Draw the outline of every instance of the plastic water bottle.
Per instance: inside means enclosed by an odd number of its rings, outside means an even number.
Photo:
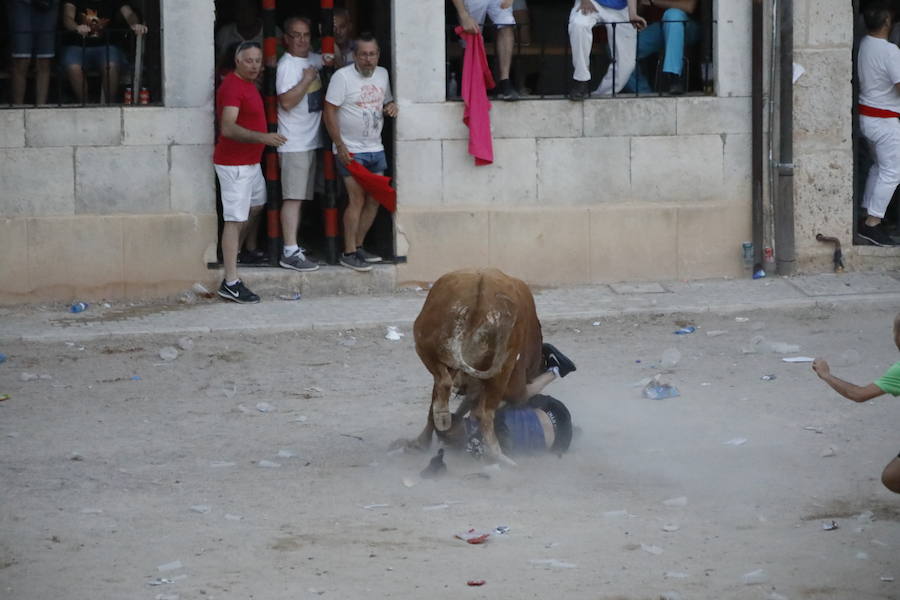
[[[82,312],[86,310],[88,306],[88,304],[84,302],[79,301],[72,304],[69,309],[71,313],[78,313]]]
[[[450,77],[447,88],[447,98],[454,98],[458,97],[458,84],[455,72],[451,72]]]
[[[752,272],[753,268],[754,258],[754,248],[752,242],[742,242],[742,260],[744,269],[748,272]]]

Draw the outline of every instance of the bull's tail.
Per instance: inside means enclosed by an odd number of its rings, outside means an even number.
[[[481,324],[473,330],[469,329],[468,339],[464,339],[463,326],[464,315],[460,315],[457,324],[457,334],[450,345],[451,354],[456,365],[461,371],[470,376],[479,379],[488,379],[498,374],[503,367],[508,357],[508,342],[515,325],[515,304],[509,297],[503,294],[497,294],[497,299],[503,301],[506,305],[506,310],[490,312],[484,316]],[[477,342],[477,337],[492,335],[494,351],[492,363],[488,369],[480,370],[470,365],[465,358],[463,347],[468,343]]]

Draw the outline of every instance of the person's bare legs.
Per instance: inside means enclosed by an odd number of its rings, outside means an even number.
[[[248,250],[257,250],[257,227],[264,205],[251,206],[248,219],[243,225],[239,238],[238,249],[245,248]]]
[[[884,469],[882,475],[882,482],[886,488],[895,493],[900,493],[900,457],[895,457]]]
[[[552,371],[548,370],[534,378],[533,380],[526,385],[525,392],[525,397],[530,398],[535,395],[540,393],[546,386],[556,379],[557,375]]]
[[[85,89],[85,82],[83,70],[81,65],[74,64],[69,66],[67,69],[67,73],[70,84],[77,101],[80,103],[84,103]]]
[[[360,215],[356,236],[356,248],[362,247],[365,238],[377,215],[379,203],[368,195],[365,199],[365,203]]]
[[[116,97],[118,89],[119,77],[119,65],[115,63],[110,63],[103,70],[103,78],[102,83],[106,92],[106,104],[113,104],[117,102]]]
[[[49,86],[51,66],[53,58],[36,58],[36,79],[35,96],[36,104],[41,105],[45,105],[47,101]]]
[[[345,176],[344,181],[348,194],[348,204],[344,212],[343,220],[344,230],[344,250],[345,254],[355,253],[357,247],[356,243],[360,227],[361,219],[366,200],[365,192],[358,182],[351,176]]]
[[[238,279],[237,270],[237,256],[241,232],[246,222],[225,221],[223,225],[222,238],[221,242],[222,250],[224,273],[224,278],[226,282],[232,282]]]
[[[14,58],[12,62],[12,103],[19,105],[24,104],[25,94],[26,90],[27,74],[32,59],[30,58]]]
[[[284,199],[282,204],[280,218],[281,216],[282,233],[283,241],[285,246],[294,246],[298,245],[297,233],[301,217],[302,204],[302,200]]]
[[[531,41],[530,14],[529,10],[525,9],[526,10],[517,10],[513,13],[517,25],[518,33],[518,40],[521,45],[530,45]]]
[[[514,27],[508,26],[497,29],[496,42],[499,64],[500,80],[509,79],[510,73],[510,69],[514,46]]]

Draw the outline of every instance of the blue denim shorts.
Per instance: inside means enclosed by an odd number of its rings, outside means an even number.
[[[387,163],[384,151],[377,152],[365,152],[353,154],[353,160],[367,168],[371,173],[382,174],[387,168]],[[350,176],[350,173],[340,160],[336,158],[336,166],[338,174],[344,177]]]
[[[79,46],[65,46],[62,50],[61,59],[61,64],[65,68],[75,65],[80,65],[85,70],[96,70],[105,68],[108,59],[109,63],[113,65],[124,66],[129,63],[121,49],[114,45],[105,45],[103,46],[87,46],[83,48]]]
[[[58,13],[58,1],[54,0],[48,9],[42,10],[36,8],[29,3],[18,0],[7,0],[8,20],[12,44],[11,53],[13,58],[52,58],[55,54],[55,36]]]

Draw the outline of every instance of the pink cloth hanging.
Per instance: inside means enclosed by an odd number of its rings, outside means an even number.
[[[462,95],[465,105],[463,121],[469,128],[469,138],[468,151],[475,159],[475,166],[487,165],[493,163],[493,153],[489,111],[491,107],[486,90],[494,88],[495,84],[487,60],[482,35],[465,32],[461,26],[456,26],[455,33],[465,41],[462,77]]]

